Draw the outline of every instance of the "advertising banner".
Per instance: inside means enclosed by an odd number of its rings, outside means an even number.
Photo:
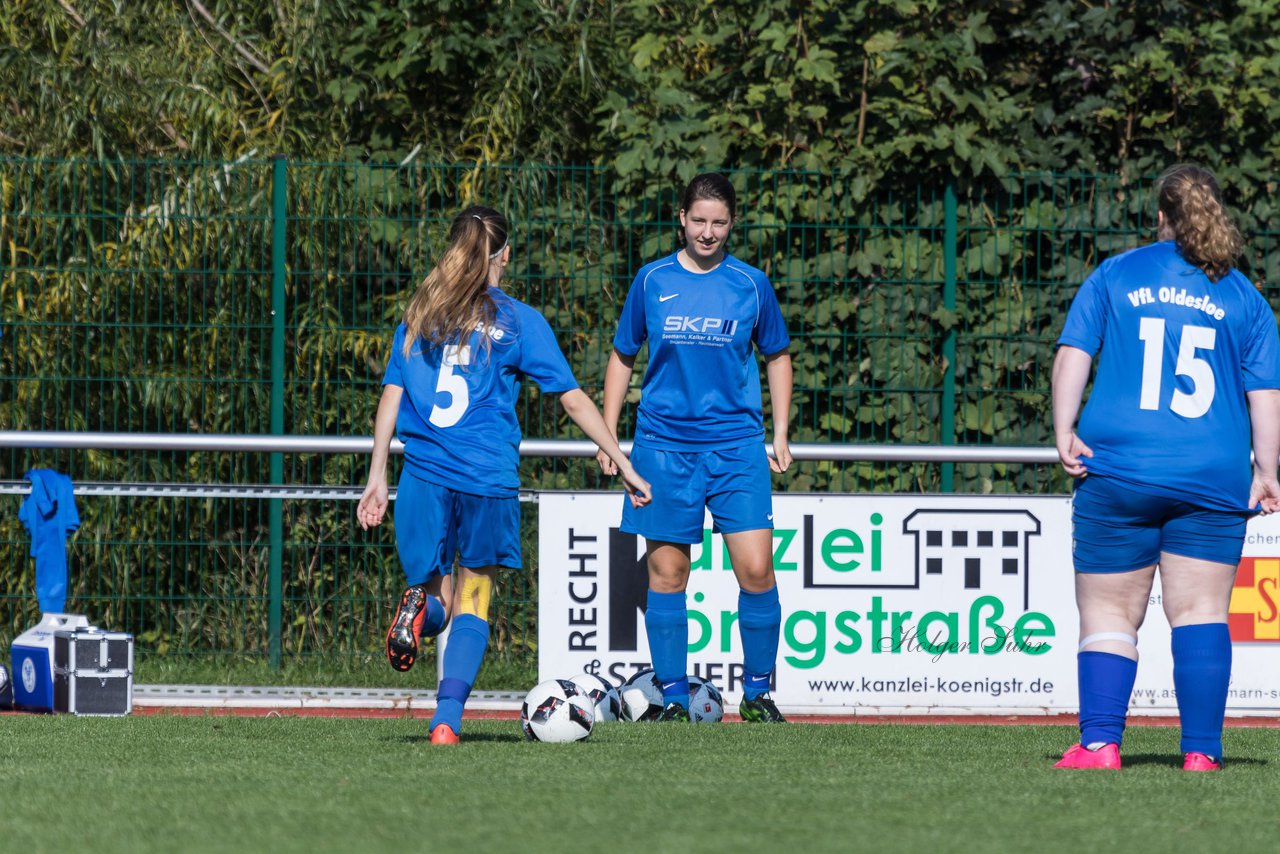
[[[784,613],[774,694],[782,708],[804,713],[1060,713],[1076,711],[1077,619],[1071,561],[1070,502],[1068,497],[774,495],[774,564]],[[581,671],[600,673],[618,684],[650,663],[643,616],[647,586],[643,538],[619,532],[621,493],[542,493],[539,497],[539,678],[565,677]],[[1280,622],[1276,613],[1280,575],[1280,524],[1254,519],[1232,607],[1235,666],[1229,710],[1262,712],[1280,709]],[[738,590],[722,538],[712,533],[708,517],[702,543],[694,546],[688,591],[690,672],[714,681],[735,704],[741,692],[741,646],[736,623]],[[1139,644],[1141,658],[1133,710],[1167,715],[1175,709],[1168,630],[1157,585]]]

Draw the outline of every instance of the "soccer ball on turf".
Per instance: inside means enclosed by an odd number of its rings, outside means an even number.
[[[584,672],[576,674],[569,679],[578,686],[580,691],[586,694],[593,703],[595,721],[618,721],[622,713],[622,704],[618,689],[608,680],[598,675]]]
[[[645,669],[634,674],[627,680],[619,691],[622,702],[622,718],[627,721],[655,721],[663,710],[663,696],[660,682],[652,669]]]
[[[590,735],[594,724],[593,702],[572,680],[555,679],[541,682],[528,692],[522,706],[520,721],[522,730],[528,740],[544,742],[570,742],[583,739]]]
[[[691,721],[697,723],[707,722],[714,723],[719,722],[723,719],[724,709],[723,698],[719,689],[712,682],[690,674],[690,699],[689,712]]]

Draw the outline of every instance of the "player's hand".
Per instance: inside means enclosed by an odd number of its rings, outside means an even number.
[[[609,476],[614,476],[618,474],[619,470],[617,464],[602,450],[598,450],[596,457],[599,466],[602,473]]]
[[[1093,457],[1093,451],[1072,431],[1069,436],[1057,438],[1056,444],[1060,462],[1065,472],[1073,477],[1083,477],[1087,475],[1087,470],[1080,457]]]
[[[789,447],[788,439],[784,436],[775,436],[773,444],[774,455],[769,458],[769,463],[771,470],[775,473],[781,473],[786,471],[790,466],[793,460]]]
[[[1255,473],[1252,483],[1248,503],[1249,509],[1259,508],[1261,515],[1268,515],[1280,509],[1280,485],[1274,475],[1260,475]]]
[[[357,507],[356,517],[364,530],[380,525],[385,515],[389,502],[389,493],[385,481],[371,479],[364,491]]]
[[[634,508],[639,508],[651,503],[652,499],[651,485],[632,468],[628,465],[628,471],[623,473],[624,487]]]

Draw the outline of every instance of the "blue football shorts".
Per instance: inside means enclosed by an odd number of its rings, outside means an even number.
[[[773,516],[770,471],[766,454],[761,443],[754,442],[731,449],[699,452],[679,452],[654,449],[636,442],[629,457],[635,470],[650,483],[654,494],[653,502],[641,508],[633,508],[628,499],[624,499],[620,531],[641,535],[647,540],[691,544],[702,543],[706,510],[710,509],[715,533],[728,533],[773,528]]]
[[[476,569],[491,566],[522,567],[519,499],[477,496],[434,484],[403,471],[399,480],[394,508],[395,530],[398,551],[407,585],[420,584],[437,575],[446,575],[452,573],[455,555],[462,566]]]
[[[1174,498],[1137,491],[1112,478],[1090,475],[1077,481],[1073,497],[1073,556],[1076,572],[1099,573],[1132,571],[1156,564],[1162,552],[1229,565],[1238,565],[1241,557],[1247,521],[1252,513],[1205,509]]]

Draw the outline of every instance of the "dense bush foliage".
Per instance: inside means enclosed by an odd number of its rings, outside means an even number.
[[[1012,171],[1070,170],[1136,176],[1155,172],[1170,159],[1195,159],[1219,170],[1247,205],[1277,171],[1280,59],[1274,43],[1280,8],[1275,0],[1188,2],[1184,0],[1016,0],[1009,2],[922,0],[630,0],[503,0],[481,4],[442,0],[355,0],[136,4],[97,0],[13,0],[0,11],[0,88],[7,93],[0,153],[36,156],[233,158],[252,152],[304,158],[398,162],[411,154],[429,161],[603,163],[624,179],[665,181],[703,167],[796,168],[855,175],[862,195],[878,184],[1003,176]]]

